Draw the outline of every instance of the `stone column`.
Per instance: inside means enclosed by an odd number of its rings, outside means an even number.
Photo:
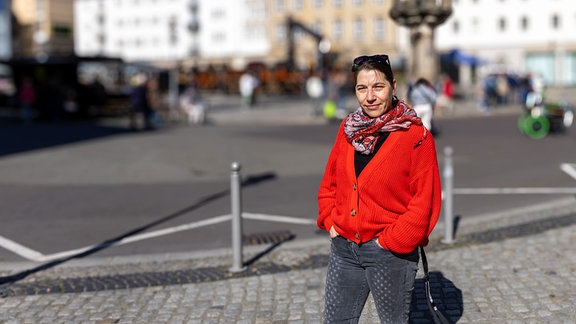
[[[434,29],[430,26],[426,24],[423,24],[410,29],[411,47],[410,64],[409,75],[414,81],[419,78],[425,78],[432,82],[436,81],[438,70],[438,63],[436,51],[434,45]]]

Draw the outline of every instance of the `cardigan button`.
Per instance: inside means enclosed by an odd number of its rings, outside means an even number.
[[[352,216],[356,216],[357,212],[355,209],[353,209],[350,211],[350,215]]]
[[[357,185],[355,182],[353,185],[353,190],[356,191],[357,189]]]
[[[355,235],[356,239],[360,240],[361,238],[359,234],[357,232]]]

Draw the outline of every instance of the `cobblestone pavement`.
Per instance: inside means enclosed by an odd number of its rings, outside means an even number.
[[[270,246],[251,246],[244,251],[245,263],[251,263],[245,272],[230,273],[231,251],[207,251],[201,254],[130,257],[123,259],[89,259],[76,261],[32,275],[10,286],[2,287],[3,296],[0,300],[0,322],[5,323],[322,323],[324,281],[329,243],[327,237],[318,240],[285,242]],[[473,224],[466,224],[466,230],[458,234],[454,244],[443,244],[435,231],[428,249],[433,295],[438,306],[454,323],[576,323],[576,255],[572,252],[576,243],[576,201],[568,200],[560,205],[506,212]],[[421,271],[418,276],[412,309],[412,323],[433,323],[427,309]],[[0,273],[5,276],[16,270],[31,268],[27,263],[0,264]],[[370,299],[361,318],[361,323],[379,322]]]

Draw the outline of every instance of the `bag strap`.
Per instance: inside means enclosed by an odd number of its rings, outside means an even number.
[[[428,268],[428,264],[426,255],[424,251],[424,247],[420,245],[420,253],[423,265],[425,290],[428,307],[435,323],[438,324],[450,324],[450,322],[442,313],[437,307],[434,302],[431,292],[430,285]]]

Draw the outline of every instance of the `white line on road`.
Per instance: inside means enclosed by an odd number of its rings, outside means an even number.
[[[576,180],[576,164],[564,163],[563,162],[560,166],[560,169],[569,175],[574,179]]]
[[[569,188],[547,187],[519,187],[517,188],[459,188],[453,189],[453,194],[467,194],[471,195],[478,194],[576,194],[576,188]]]
[[[281,216],[262,214],[247,213],[243,213],[243,219],[247,219],[278,222],[287,223],[307,225],[312,225],[316,224],[316,220],[299,218],[295,217]]]
[[[7,238],[0,236],[0,246],[21,256],[27,259],[35,261],[43,257],[42,254],[34,250],[28,248]]]
[[[2,236],[0,236],[0,247],[1,247],[31,261],[40,262],[45,262],[67,257],[87,251],[99,245],[96,245],[45,255]],[[115,243],[114,245],[121,245],[153,238],[161,236],[173,234],[179,232],[230,221],[232,217],[231,215],[223,215],[203,220],[149,232],[128,237]],[[243,218],[246,219],[268,221],[280,222],[296,224],[311,225],[316,223],[315,220],[284,216],[247,213],[243,213]]]

